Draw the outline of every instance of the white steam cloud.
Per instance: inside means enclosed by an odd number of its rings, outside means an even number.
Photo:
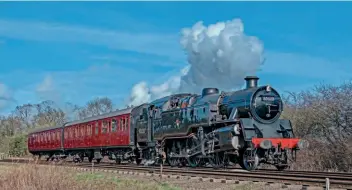
[[[182,70],[179,76],[174,76],[161,85],[149,87],[146,82],[142,82],[134,86],[131,93],[129,105],[138,105],[152,100],[157,98],[179,92],[200,93],[203,88],[208,87],[215,87],[224,90],[228,90],[240,87],[244,84],[244,77],[248,75],[254,75],[263,62],[263,44],[258,38],[251,36],[247,36],[244,32],[244,27],[241,19],[232,19],[234,20],[224,22],[220,22],[205,27],[201,21],[197,23],[191,28],[186,28],[181,31],[182,36],[180,42],[188,58],[188,65]]]

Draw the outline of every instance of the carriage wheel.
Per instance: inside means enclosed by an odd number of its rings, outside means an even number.
[[[121,159],[120,158],[116,158],[116,160],[115,158],[116,164],[121,164]]]

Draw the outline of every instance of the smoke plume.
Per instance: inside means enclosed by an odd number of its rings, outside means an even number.
[[[190,28],[186,28],[182,29],[180,43],[184,50],[187,56],[188,65],[182,70],[178,76],[174,76],[161,85],[149,87],[146,82],[142,82],[134,86],[130,98],[130,105],[137,105],[164,96],[179,92],[200,93],[203,88],[208,87],[215,87],[221,90],[229,90],[241,87],[244,83],[244,77],[248,75],[254,75],[263,62],[263,43],[257,38],[253,36],[247,36],[244,32],[244,27],[241,19],[233,19],[232,21],[220,22],[205,27],[202,22],[198,22]]]

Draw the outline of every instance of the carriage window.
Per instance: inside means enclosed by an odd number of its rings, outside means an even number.
[[[129,118],[127,116],[126,121],[125,125],[127,131],[129,127],[129,125],[128,127],[129,123]]]
[[[103,121],[102,132],[103,133],[107,133],[108,123],[107,121]]]
[[[123,125],[122,118],[119,119],[120,122],[119,126],[119,130],[122,131],[123,129]]]
[[[112,119],[112,132],[115,132],[117,128],[117,123],[115,119]]]
[[[91,136],[91,125],[89,124],[85,127],[87,127],[87,136]]]
[[[122,124],[121,127],[122,125],[121,130],[124,131],[125,129],[125,118],[122,118],[121,120],[122,122]]]
[[[99,125],[97,121],[95,124],[95,134],[97,135],[99,131]]]
[[[81,125],[81,136],[84,137],[85,135],[85,125]]]

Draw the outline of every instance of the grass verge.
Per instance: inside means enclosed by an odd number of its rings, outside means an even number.
[[[0,165],[0,186],[2,190],[68,190],[66,189],[75,190],[82,190],[80,189],[89,190],[104,189],[108,190],[113,189],[136,190],[177,190],[181,188],[165,183],[159,183],[156,181],[151,181],[143,180],[143,181],[122,177],[113,176],[106,173],[99,173],[79,172],[69,169],[61,167],[42,166],[31,164],[22,164],[20,165]]]

